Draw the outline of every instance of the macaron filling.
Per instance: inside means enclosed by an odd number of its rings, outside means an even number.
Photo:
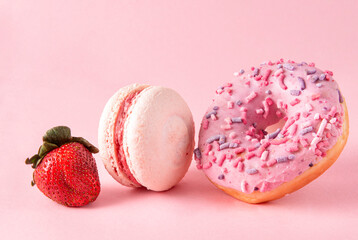
[[[131,172],[128,166],[126,157],[125,156],[123,145],[123,134],[125,121],[126,121],[129,115],[129,110],[134,104],[139,95],[144,89],[140,89],[142,90],[135,91],[129,94],[123,102],[119,109],[116,123],[114,131],[115,131],[114,141],[115,153],[117,156],[118,161],[117,164],[122,173],[124,173],[130,181],[137,185],[142,186],[135,178]]]

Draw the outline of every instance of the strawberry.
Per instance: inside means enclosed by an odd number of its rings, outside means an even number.
[[[97,153],[98,149],[91,144],[86,140],[80,137],[72,137],[70,129],[64,126],[58,126],[47,131],[43,138],[43,143],[39,149],[38,153],[24,162],[27,164],[31,164],[34,169],[32,187],[36,184],[41,192],[51,199],[63,205],[72,207],[85,205],[91,202],[95,201],[100,192],[100,183],[96,163],[92,153]]]

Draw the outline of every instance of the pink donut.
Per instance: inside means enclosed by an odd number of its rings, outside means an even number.
[[[345,102],[331,71],[323,71],[315,67],[314,63],[296,63],[292,61],[281,60],[275,63],[271,62],[262,64],[257,68],[252,68],[247,73],[243,70],[234,74],[234,80],[218,88],[210,106],[203,118],[199,135],[198,147],[194,152],[198,168],[202,169],[211,182],[227,193],[245,202],[256,203],[277,199],[302,187],[320,175],[333,164],[342,150],[348,138],[348,117]]]

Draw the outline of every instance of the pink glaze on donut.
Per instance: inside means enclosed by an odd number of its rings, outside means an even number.
[[[234,74],[234,79],[217,90],[211,105],[204,116],[199,135],[199,141],[195,156],[198,168],[203,170],[210,180],[217,184],[247,193],[255,191],[265,192],[274,189],[283,183],[290,181],[320,161],[334,144],[342,133],[342,124],[344,112],[342,104],[343,98],[331,71],[323,71],[315,67],[314,63],[296,63],[292,61],[285,61],[281,59],[275,63],[270,62],[262,64],[259,68],[252,68],[246,75],[242,69],[238,74]],[[264,129],[281,121],[285,120],[284,124],[268,133]]]

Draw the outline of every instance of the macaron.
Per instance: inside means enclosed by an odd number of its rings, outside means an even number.
[[[165,191],[177,184],[185,175],[191,163],[194,146],[194,124],[192,114],[187,104],[177,92],[169,88],[139,84],[134,84],[119,89],[107,102],[100,119],[98,134],[100,154],[106,169],[114,179],[125,186],[134,187],[143,187],[155,191]]]

